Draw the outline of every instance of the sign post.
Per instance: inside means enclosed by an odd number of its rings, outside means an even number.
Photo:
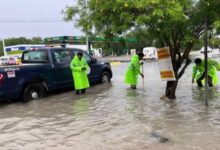
[[[160,76],[163,81],[174,81],[176,80],[175,75],[173,68],[173,67],[170,54],[169,49],[168,47],[164,47],[166,48],[161,48],[157,49],[158,59],[158,63],[160,72]]]

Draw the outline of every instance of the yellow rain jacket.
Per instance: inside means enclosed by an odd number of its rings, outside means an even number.
[[[82,58],[80,61],[77,55],[75,55],[73,60],[71,61],[70,68],[72,70],[72,74],[74,82],[74,86],[76,90],[79,90],[84,89],[90,87],[87,74],[88,68],[89,67],[85,59],[82,56]],[[86,70],[82,70],[83,67],[86,67]]]
[[[127,70],[125,78],[125,83],[132,85],[137,85],[138,75],[139,74],[141,73],[140,68],[140,61],[138,55],[134,54],[136,55],[133,55],[130,63]]]
[[[210,59],[208,59],[208,75],[212,77],[212,81],[215,86],[218,82],[218,80],[217,71],[215,70],[220,70],[220,65],[217,61]],[[202,75],[205,71],[205,61],[203,60],[202,59],[202,63],[198,65],[194,65],[192,71],[192,78],[196,80],[198,80]]]

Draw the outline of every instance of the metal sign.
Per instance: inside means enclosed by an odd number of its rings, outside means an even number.
[[[158,63],[160,74],[161,79],[165,81],[174,81],[176,80],[175,75],[173,69],[173,67],[170,55],[169,48],[166,47],[164,48],[157,49],[158,59]]]

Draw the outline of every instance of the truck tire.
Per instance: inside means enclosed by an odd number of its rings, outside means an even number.
[[[104,71],[102,74],[101,81],[103,83],[110,83],[111,80],[110,76],[111,76],[109,72],[108,71]]]
[[[32,83],[27,86],[26,87],[24,90],[23,95],[23,102],[26,102],[30,100],[33,100],[42,98],[46,96],[46,91],[43,85],[39,83]]]

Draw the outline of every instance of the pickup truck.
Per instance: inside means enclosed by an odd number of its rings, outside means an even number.
[[[70,63],[73,58],[79,51],[83,52],[83,57],[87,60],[89,67],[88,76],[90,83],[106,82],[110,82],[112,75],[111,67],[109,62],[104,62],[98,61],[92,57],[84,51],[79,49],[63,48],[43,48],[45,49],[33,50],[28,50],[23,52],[21,60],[22,64],[21,65],[5,66],[0,66],[0,100],[22,99],[24,101],[28,101],[34,99],[38,99],[46,96],[48,92],[65,88],[74,88],[72,73],[70,69]]]

